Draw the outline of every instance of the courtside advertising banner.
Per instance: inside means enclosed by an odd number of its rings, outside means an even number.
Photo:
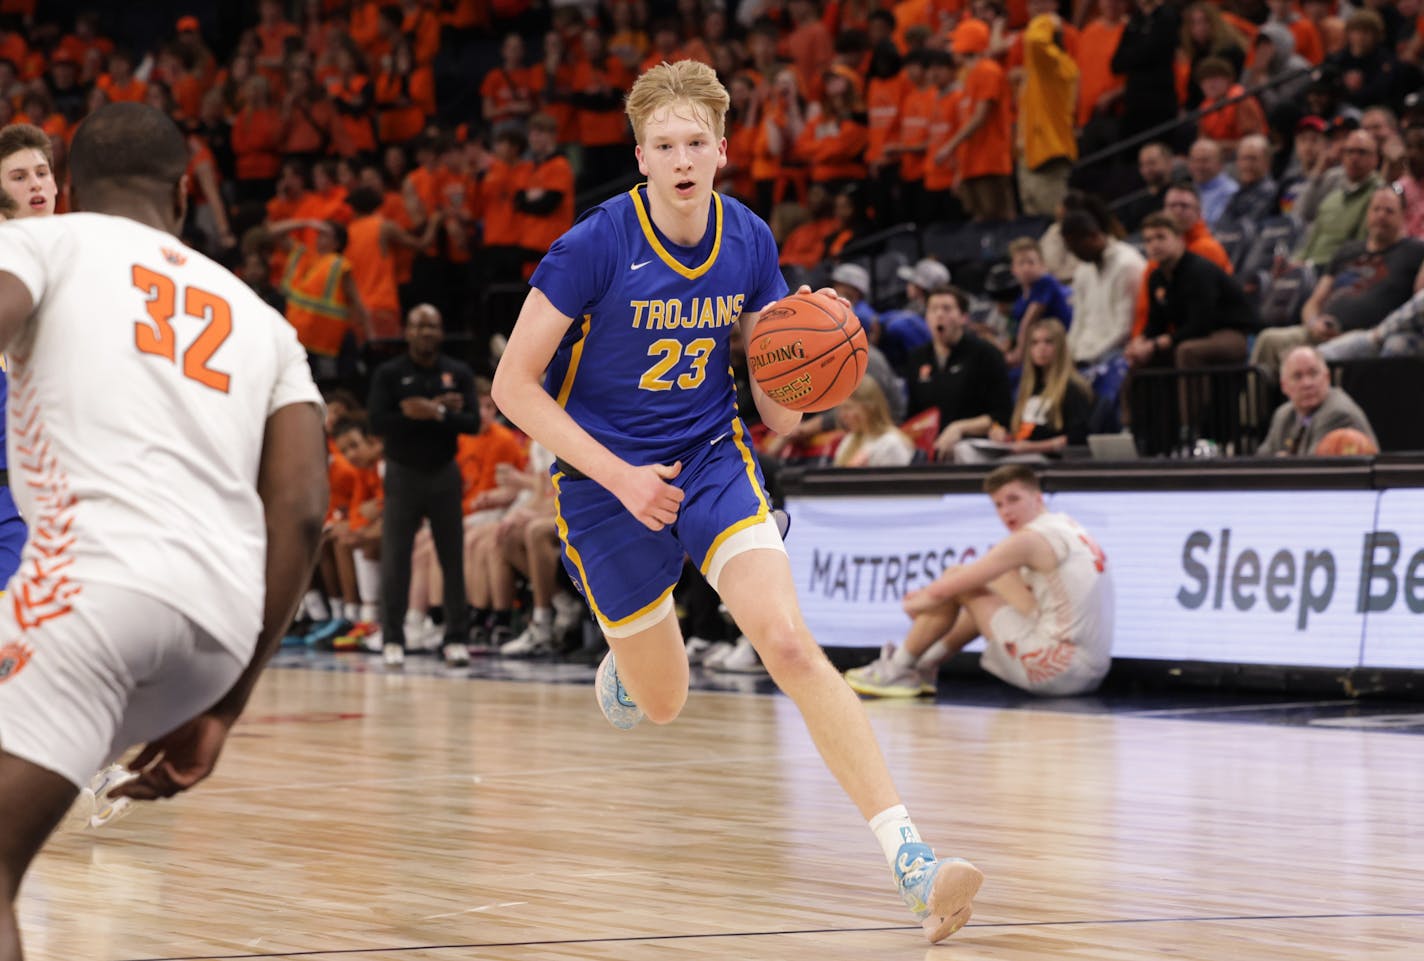
[[[1363,574],[1358,606],[1364,611],[1366,644],[1363,664],[1368,667],[1424,669],[1424,489],[1390,489],[1381,492],[1375,530],[1362,563]]]
[[[1106,554],[1117,597],[1115,657],[1330,667],[1424,667],[1424,490],[1319,492],[1066,492],[1049,496],[1048,509],[1070,513],[1095,538]],[[823,645],[868,647],[903,638],[908,622],[899,605],[905,591],[920,588],[947,566],[975,559],[1006,535],[986,496],[962,494],[939,497],[792,497],[787,506],[794,520],[786,544],[809,626]]]
[[[978,558],[1005,534],[986,496],[958,494],[941,496],[787,498],[792,521],[786,544],[806,620],[817,640],[824,646],[877,647],[889,641],[899,642],[911,623],[900,606],[906,592],[925,587],[946,568]]]
[[[1072,515],[1103,547],[1114,581],[1117,609],[1114,656],[1239,663],[1350,667],[1360,663],[1363,621],[1356,609],[1363,539],[1373,527],[1377,491],[1291,493],[1278,491],[1224,492],[1173,492],[1066,492],[1053,495],[1049,507]]]

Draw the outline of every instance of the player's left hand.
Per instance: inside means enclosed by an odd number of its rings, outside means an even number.
[[[848,309],[853,309],[853,306],[849,300],[839,295],[833,287],[824,287],[813,291],[809,285],[802,284],[795,293],[799,294],[808,294],[815,293],[838,301]]]
[[[205,712],[185,723],[173,731],[146,745],[128,766],[138,777],[112,790],[109,796],[148,800],[171,797],[194,786],[207,777],[214,769],[230,728],[230,720]]]

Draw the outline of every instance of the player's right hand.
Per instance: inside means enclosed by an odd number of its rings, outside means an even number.
[[[140,800],[151,800],[170,797],[192,787],[208,776],[214,768],[226,739],[231,721],[206,711],[166,735],[148,743],[128,765],[129,769],[138,773],[138,777],[117,787],[110,792],[111,798],[124,796]]]
[[[682,466],[680,461],[670,466],[655,464],[632,468],[615,494],[627,510],[638,520],[653,531],[659,531],[675,522],[681,501],[684,495],[684,491],[666,482],[677,477]]]

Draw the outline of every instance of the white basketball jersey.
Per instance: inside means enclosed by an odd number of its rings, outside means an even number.
[[[1045,512],[1025,526],[1048,541],[1058,564],[1054,570],[1046,574],[1024,567],[1022,576],[1034,595],[1039,611],[1037,635],[1052,643],[1069,642],[1077,646],[1081,657],[1090,665],[1106,670],[1110,662],[1114,611],[1114,595],[1106,558],[1101,549],[1080,525],[1066,514]]]
[[[289,404],[321,401],[291,326],[224,268],[165,233],[124,218],[91,213],[14,221],[0,225],[0,267],[27,285],[36,307],[24,330],[9,346],[8,454],[12,491],[31,529],[19,569],[8,586],[22,628],[69,614],[70,602],[89,582],[114,584],[150,595],[178,610],[244,660],[251,657],[260,628],[265,589],[265,521],[256,483],[267,417]]]

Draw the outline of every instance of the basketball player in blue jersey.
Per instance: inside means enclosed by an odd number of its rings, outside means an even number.
[[[53,173],[52,148],[48,135],[38,128],[28,124],[13,124],[0,131],[0,190],[4,194],[0,210],[0,220],[53,215],[56,206],[57,186]],[[27,536],[26,527],[17,510],[8,481],[8,464],[5,439],[5,423],[8,394],[5,359],[0,356],[0,592],[19,567],[20,553]]]
[[[626,729],[645,717],[660,725],[674,720],[687,698],[689,669],[671,595],[686,553],[699,565],[781,689],[796,703],[827,766],[869,822],[890,863],[902,895],[934,943],[965,924],[983,875],[963,859],[939,860],[921,839],[898,796],[861,704],[818,647],[799,611],[791,571],[735,401],[728,337],[734,323],[751,344],[760,310],[786,294],[770,229],[742,204],[713,192],[715,172],[726,163],[724,119],[729,97],[709,66],[686,61],[652,68],[635,82],[627,101],[639,168],[648,182],[593,209],[556,242],[532,276],[530,291],[496,374],[493,399],[524,431],[559,456],[554,471],[557,522],[570,572],[597,617],[612,649],[597,673],[598,700],[610,723]],[[768,428],[783,434],[799,424],[800,413],[778,406],[754,384],[756,406]]]

